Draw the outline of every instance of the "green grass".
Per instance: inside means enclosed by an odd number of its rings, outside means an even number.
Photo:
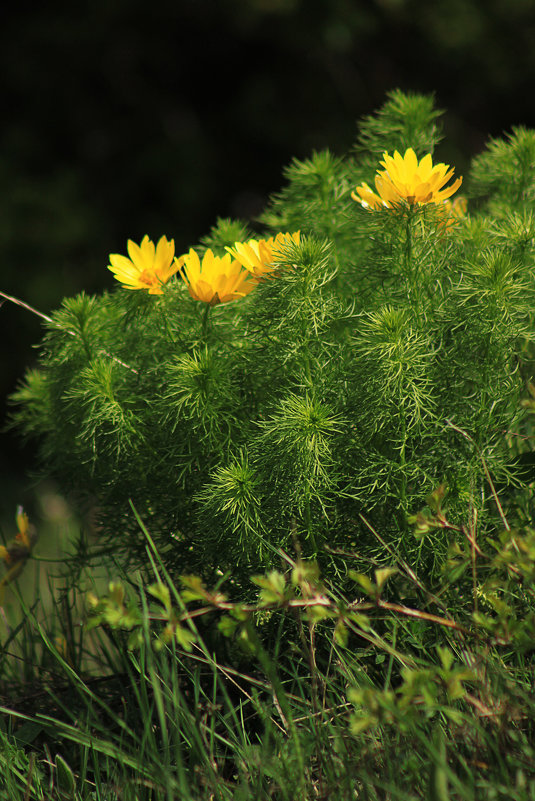
[[[459,801],[535,799],[535,699],[533,695],[533,613],[531,553],[519,546],[531,540],[515,540],[519,557],[501,564],[511,542],[502,536],[502,550],[491,564],[489,552],[473,564],[481,588],[477,607],[489,613],[490,583],[508,602],[476,626],[469,568],[450,583],[447,570],[459,572],[458,557],[450,556],[442,586],[432,590],[390,545],[382,555],[399,572],[374,572],[329,584],[310,563],[295,562],[281,553],[281,571],[254,580],[248,605],[222,596],[225,586],[213,591],[190,579],[184,584],[171,581],[146,529],[148,575],[113,572],[126,594],[99,594],[98,625],[90,629],[79,593],[45,595],[46,615],[37,586],[35,603],[20,593],[20,619],[2,643],[1,794],[5,799],[95,801],[228,801],[389,799]],[[170,621],[181,625],[191,637],[164,635]],[[511,584],[507,576],[523,570],[523,583]]]

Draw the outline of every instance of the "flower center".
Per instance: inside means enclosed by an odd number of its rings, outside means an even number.
[[[156,286],[160,284],[159,280],[155,273],[145,269],[140,273],[139,277],[139,281],[147,286],[151,287]]]

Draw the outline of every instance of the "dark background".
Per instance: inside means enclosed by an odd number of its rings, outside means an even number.
[[[1,130],[0,165],[0,290],[21,298],[48,314],[66,295],[112,287],[114,277],[106,270],[109,252],[124,252],[127,238],[172,236],[180,253],[206,233],[219,215],[253,219],[281,184],[281,170],[294,156],[303,157],[326,146],[341,156],[355,141],[357,119],[379,108],[391,88],[435,94],[438,107],[446,109],[445,140],[439,155],[462,173],[490,136],[498,136],[518,123],[535,128],[535,3],[531,0],[223,0],[128,0],[32,4],[19,0],[0,25]],[[7,397],[36,356],[32,346],[42,337],[39,319],[8,302],[0,307],[0,426],[5,422]],[[9,432],[0,434],[0,517],[11,515],[28,488],[27,470],[35,466],[34,449]]]

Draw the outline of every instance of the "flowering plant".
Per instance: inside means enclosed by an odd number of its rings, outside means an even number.
[[[146,235],[139,246],[131,240],[128,241],[128,251],[130,258],[117,254],[111,254],[109,268],[120,282],[128,289],[147,289],[150,294],[162,294],[162,287],[177,270],[179,266],[173,263],[174,251],[174,240],[167,241],[165,236],[161,237],[156,247]]]
[[[69,298],[47,322],[39,369],[30,371],[16,394],[14,420],[25,434],[38,437],[46,469],[79,498],[98,499],[100,537],[138,565],[145,561],[145,537],[130,513],[132,504],[151,530],[170,570],[191,570],[207,574],[271,564],[279,548],[297,548],[326,560],[363,544],[379,526],[390,543],[399,543],[430,571],[448,545],[441,527],[431,528],[425,540],[414,538],[407,517],[437,485],[448,484],[450,516],[465,513],[467,500],[481,522],[499,513],[484,487],[517,485],[523,480],[518,468],[532,434],[528,408],[521,405],[531,351],[535,297],[535,179],[529,169],[535,150],[535,133],[518,130],[507,140],[492,143],[467,172],[467,197],[452,198],[462,184],[447,164],[434,161],[439,132],[431,98],[396,92],[376,115],[363,121],[355,151],[343,160],[323,151],[289,166],[285,185],[263,214],[264,237],[238,222],[221,219],[201,243],[175,258],[173,240],[129,242],[127,256],[110,255],[110,267],[118,282],[110,294]],[[490,179],[500,171],[508,181]]]
[[[431,153],[426,154],[419,162],[413,149],[408,147],[403,158],[397,150],[392,158],[386,151],[381,162],[384,169],[376,173],[375,182],[378,194],[375,194],[365,182],[352,193],[352,198],[360,201],[363,206],[373,209],[384,205],[387,209],[405,200],[409,205],[431,203],[440,204],[453,195],[461,185],[463,178],[458,178],[448,187],[444,187],[455,171],[444,164],[433,165]]]

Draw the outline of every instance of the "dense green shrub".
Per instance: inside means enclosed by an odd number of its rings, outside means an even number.
[[[271,271],[248,296],[212,306],[189,295],[180,271],[154,295],[118,287],[113,293],[69,298],[52,317],[40,351],[41,368],[30,373],[16,395],[15,423],[26,435],[39,438],[45,468],[82,502],[98,505],[101,536],[130,557],[144,558],[143,538],[130,513],[129,499],[146,522],[173,569],[203,571],[264,565],[272,549],[298,539],[307,553],[320,553],[325,545],[343,548],[367,536],[358,515],[367,515],[389,540],[398,540],[407,533],[406,517],[439,482],[449,484],[451,514],[463,513],[469,498],[484,518],[492,514],[483,480],[486,470],[503,485],[515,480],[510,441],[523,427],[520,398],[535,295],[533,251],[534,133],[519,128],[506,140],[491,143],[464,182],[471,198],[465,215],[462,201],[452,203],[437,192],[429,202],[408,200],[365,208],[353,190],[365,180],[371,185],[382,154],[414,148],[419,158],[433,153],[441,134],[431,98],[393,93],[376,116],[363,120],[355,150],[343,160],[323,151],[286,169],[286,184],[262,216],[269,232],[300,232],[300,242],[288,238],[271,254]],[[201,255],[209,246],[218,257],[248,235],[244,225],[220,219],[199,247]]]

